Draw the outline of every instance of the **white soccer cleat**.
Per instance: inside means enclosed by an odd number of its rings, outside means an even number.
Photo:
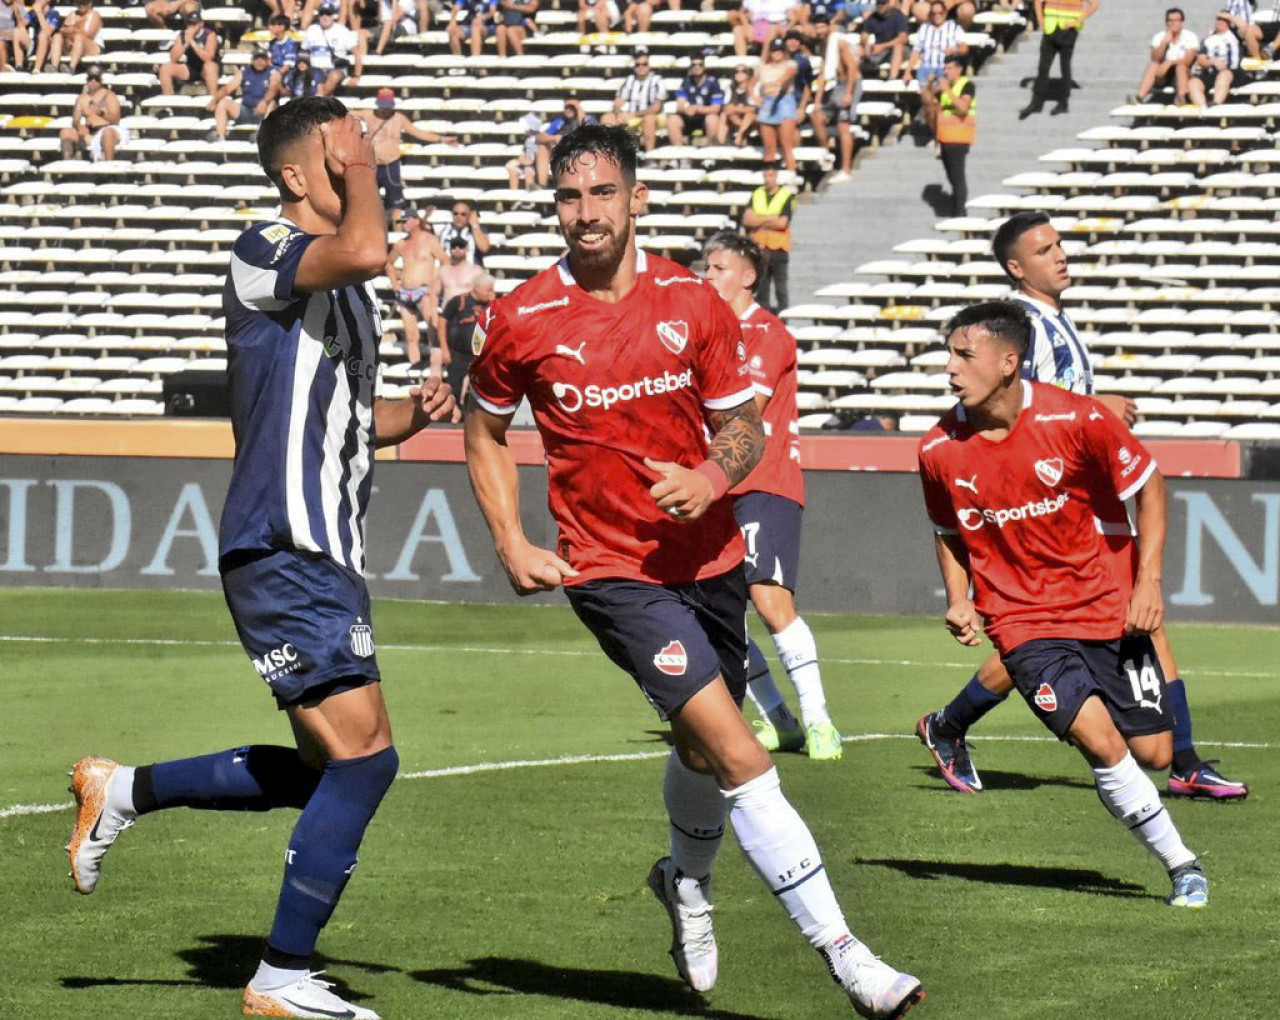
[[[77,802],[77,813],[70,842],[66,847],[70,860],[72,877],[77,891],[86,895],[93,892],[99,879],[102,858],[121,832],[134,824],[135,815],[131,806],[131,798],[118,789],[121,780],[131,779],[133,769],[123,768],[112,760],[90,756],[77,761],[71,772],[72,782],[70,789]]]
[[[865,1018],[883,1018],[893,1020],[903,1016],[924,997],[923,985],[916,977],[897,971],[877,958],[866,946],[851,935],[847,935],[831,944],[819,949],[827,963],[832,976],[848,995],[858,1015]]]
[[[648,886],[667,911],[671,921],[673,935],[670,953],[681,977],[694,991],[703,992],[711,990],[716,982],[718,971],[718,950],[713,931],[713,906],[710,900],[710,877],[700,881],[679,873],[668,857],[662,857],[655,863],[648,876]]]
[[[332,983],[319,980],[322,971],[305,973],[291,984],[267,991],[257,991],[249,983],[243,991],[243,1015],[272,1017],[341,1019],[339,1020],[380,1020],[379,1014],[347,1002],[329,990]]]

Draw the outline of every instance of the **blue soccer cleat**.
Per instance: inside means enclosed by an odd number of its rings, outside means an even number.
[[[980,793],[983,788],[981,780],[973,764],[964,737],[953,738],[942,735],[936,730],[937,712],[924,715],[918,722],[915,734],[930,752],[946,783],[958,792],[967,793]]]
[[[1202,908],[1208,905],[1208,893],[1207,878],[1198,859],[1176,869],[1170,873],[1172,888],[1170,895],[1165,899],[1166,904],[1177,907],[1194,908]]]

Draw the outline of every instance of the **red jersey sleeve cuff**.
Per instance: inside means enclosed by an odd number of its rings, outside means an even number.
[[[1136,480],[1127,488],[1118,494],[1119,498],[1122,502],[1127,500],[1141,489],[1146,483],[1157,466],[1153,458],[1144,470]]]
[[[736,407],[752,399],[755,391],[752,385],[731,395],[709,399],[703,401],[705,407],[711,410],[725,410]]]
[[[489,400],[480,395],[473,387],[471,391],[471,396],[481,408],[493,414],[504,416],[513,415],[519,407],[519,403],[508,405],[499,404]]]

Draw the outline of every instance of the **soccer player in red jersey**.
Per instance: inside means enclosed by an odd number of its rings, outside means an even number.
[[[828,760],[841,758],[843,740],[829,717],[822,685],[814,636],[795,608],[794,593],[798,576],[800,537],[804,497],[796,403],[796,341],[777,317],[755,303],[753,291],[763,256],[755,242],[730,230],[714,234],[704,248],[705,276],[738,317],[745,342],[749,374],[766,433],[765,453],[747,478],[732,489],[734,512],[746,546],[745,571],[751,600],[773,637],[776,651],[799,696],[803,727],[790,711],[771,676],[765,658],[754,640],[749,639],[748,693],[762,718],[756,724],[758,737],[767,750],[806,750],[811,759]]]
[[[921,477],[947,598],[946,626],[960,644],[978,646],[984,626],[1027,705],[1056,736],[1075,745],[1092,768],[1100,800],[1168,870],[1173,886],[1167,904],[1197,908],[1208,903],[1207,881],[1197,858],[1184,844],[1145,768],[1166,769],[1172,756],[1172,720],[1158,658],[1149,636],[1164,616],[1160,585],[1166,509],[1165,485],[1149,453],[1120,420],[1091,399],[1021,378],[1021,369],[1032,331],[1027,315],[1017,302],[993,302],[967,307],[947,324],[948,376],[958,403],[922,440],[919,449]],[[1136,496],[1139,545],[1135,547],[1123,501]]]
[[[809,830],[781,792],[777,771],[741,715],[746,653],[743,547],[726,494],[757,462],[765,444],[737,319],[711,287],[676,264],[635,248],[635,220],[647,201],[646,187],[635,180],[636,146],[626,129],[589,124],[560,139],[551,156],[556,211],[568,254],[491,306],[476,330],[465,438],[471,482],[512,586],[522,594],[565,586],[570,603],[612,661],[631,675],[672,731],[675,749],[667,764],[663,793],[670,819],[671,854],[655,863],[648,881],[673,926],[672,955],[681,976],[695,991],[712,988],[719,957],[713,931],[710,877],[728,813],[746,856],[829,967],[861,1016],[898,1018],[923,995],[919,981],[884,964],[850,933]],[[504,438],[512,414],[527,397],[547,453],[550,509],[560,532],[557,550],[536,548],[524,536],[519,513],[519,480]]]

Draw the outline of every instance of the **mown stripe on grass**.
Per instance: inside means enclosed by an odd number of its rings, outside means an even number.
[[[496,762],[486,762],[401,773],[396,779],[409,780],[455,777],[499,771],[596,763],[610,763],[660,759],[670,755],[668,750],[587,755],[568,755],[542,759],[521,759]],[[70,803],[15,805],[0,809],[0,819],[56,812],[69,809]],[[918,740],[914,734],[888,733],[864,733],[844,736],[843,742],[848,743],[887,740]],[[1253,742],[1197,740],[1197,745],[1228,748],[1270,750],[1280,749],[1278,744]],[[1000,735],[980,737],[981,742],[1014,742],[1057,743],[1057,738],[1046,735]]]
[[[62,637],[35,635],[0,635],[0,642],[19,643],[190,647],[215,647],[240,648],[239,642],[231,640],[101,637],[72,636]],[[471,646],[448,644],[381,644],[377,647],[383,651],[439,653],[558,656],[599,658],[602,654],[596,649],[530,648],[516,648],[500,646]],[[822,656],[821,662],[837,665],[897,666],[912,668],[974,669],[974,662]],[[1191,676],[1217,676],[1233,678],[1280,678],[1280,670],[1232,670],[1197,668],[1182,668],[1179,672]]]

